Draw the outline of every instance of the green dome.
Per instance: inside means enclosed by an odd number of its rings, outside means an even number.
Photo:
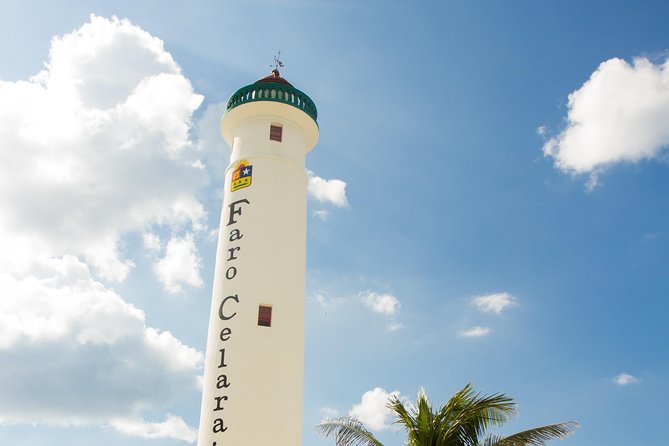
[[[289,82],[280,76],[279,71],[274,69],[270,75],[240,89],[231,96],[227,103],[227,112],[238,106],[247,103],[258,101],[270,101],[283,103],[298,108],[304,112],[317,122],[317,109],[314,103],[306,94],[292,86]]]

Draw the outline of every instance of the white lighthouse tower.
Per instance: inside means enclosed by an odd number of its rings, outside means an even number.
[[[228,101],[226,113],[220,122],[223,139],[232,147],[230,163],[227,167],[206,352],[204,382],[198,446],[300,446],[302,409],[304,348],[304,309],[307,175],[305,169],[305,154],[314,147],[318,139],[317,110],[312,100],[281,77],[277,68],[270,75],[238,90]]]

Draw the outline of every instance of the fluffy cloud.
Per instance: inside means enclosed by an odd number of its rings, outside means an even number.
[[[388,317],[390,320],[386,327],[386,331],[393,332],[402,329],[403,325],[395,320],[397,314],[401,305],[399,300],[395,296],[388,294],[380,294],[373,292],[361,293],[361,299],[362,303],[374,312]]]
[[[120,432],[127,435],[135,436],[152,439],[165,438],[170,438],[179,439],[193,444],[197,438],[197,431],[187,425],[182,418],[169,414],[163,422],[147,422],[142,419],[122,419],[112,421],[111,425]]]
[[[168,242],[166,249],[165,256],[155,264],[154,269],[155,273],[163,284],[166,291],[174,294],[182,292],[182,284],[186,284],[194,287],[201,287],[203,283],[200,273],[201,266],[201,261],[196,248],[192,234],[187,234],[184,238],[174,237]]]
[[[361,297],[363,303],[373,311],[377,313],[389,316],[395,315],[398,311],[401,305],[399,300],[395,297],[389,294],[378,294],[373,292],[369,292]]]
[[[390,427],[391,416],[391,412],[386,405],[391,396],[400,397],[399,391],[387,392],[381,388],[377,387],[372,390],[365,392],[362,397],[360,404],[355,404],[348,414],[358,419],[370,429],[376,431],[383,430]]]
[[[317,302],[325,312],[336,311],[343,307],[359,307],[361,304],[373,312],[382,316],[386,324],[386,331],[393,332],[402,329],[404,325],[396,321],[402,303],[393,295],[385,293],[378,293],[370,291],[361,292],[356,295],[349,295],[345,297],[333,296],[326,292],[318,291],[310,294],[310,300]],[[359,311],[359,309],[351,310],[352,311]]]
[[[614,378],[614,382],[618,385],[620,386],[624,386],[640,382],[638,378],[626,373],[621,373]]]
[[[192,113],[202,101],[159,40],[127,21],[92,16],[90,22],[69,34],[53,39],[45,69],[28,81],[0,82],[0,196],[0,245],[12,247],[16,253],[11,263],[18,267],[29,262],[35,253],[48,257],[70,254],[82,257],[105,279],[119,281],[125,278],[134,263],[124,255],[120,242],[122,234],[156,224],[178,227],[188,223],[198,230],[204,224],[205,214],[194,193],[203,183],[202,171],[195,166],[198,154],[189,137]]]
[[[313,214],[314,216],[322,221],[328,220],[327,219],[330,213],[326,210],[324,210],[320,209],[322,210],[317,210],[313,212]]]
[[[316,175],[312,172],[308,170],[308,191],[310,195],[319,201],[333,204],[339,207],[344,207],[348,206],[348,203],[346,195],[346,183],[343,181],[338,179],[326,180]]]
[[[569,95],[566,129],[558,135],[548,140],[543,147],[544,155],[554,158],[556,168],[572,174],[591,173],[590,187],[596,185],[598,172],[615,163],[626,162],[630,163],[659,158],[669,142],[669,59],[662,64],[657,65],[644,58],[635,59],[632,64],[620,59],[614,58],[602,63],[583,86]]]
[[[478,337],[483,337],[489,334],[491,330],[488,327],[476,326],[469,329],[465,330],[460,333],[461,336],[465,337],[469,337],[473,338]]]
[[[187,236],[170,240],[167,245],[162,273],[178,262],[192,267],[177,274],[165,286],[198,285],[197,255],[191,235],[205,229],[206,215],[195,194],[204,182],[197,146],[189,137],[193,112],[202,101],[159,40],[125,20],[91,17],[90,22],[64,36],[53,39],[45,69],[27,81],[0,82],[0,288],[4,291],[0,304],[0,423],[93,424],[111,426],[124,433],[152,438],[170,437],[193,442],[193,429],[177,416],[168,415],[164,422],[143,422],[144,415],[164,417],[166,409],[196,392],[203,354],[181,343],[170,332],[147,326],[143,312],[127,302],[103,282],[123,281],[134,264],[123,238],[129,233],[143,233],[145,248],[158,253],[163,246],[152,230],[159,226],[165,232],[187,232]]]
[[[481,310],[485,312],[491,312],[499,315],[504,309],[515,304],[517,299],[508,293],[504,292],[505,293],[496,293],[474,297],[472,300],[473,304]]]
[[[339,297],[335,297],[327,296],[321,292],[317,292],[313,295],[313,299],[325,310],[330,310],[341,306],[346,303],[347,299]]]
[[[143,312],[91,277],[88,266],[71,255],[34,265],[28,276],[0,274],[0,281],[3,297],[0,301],[0,423],[39,422],[54,424],[102,423],[136,414],[144,410],[158,410],[197,390],[197,375],[203,361],[201,352],[184,345],[168,332],[146,326]]]
[[[157,252],[161,251],[161,241],[159,236],[155,234],[151,233],[144,233],[143,236],[143,244],[146,249],[150,251]]]

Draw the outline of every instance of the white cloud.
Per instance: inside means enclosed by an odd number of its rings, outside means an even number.
[[[322,293],[318,292],[313,295],[313,299],[317,302],[326,310],[332,309],[338,307],[342,305],[346,302],[346,298],[337,297],[333,297],[327,296]]]
[[[402,327],[403,329],[403,324],[396,322],[392,322],[386,327],[388,331],[392,332],[400,330]]]
[[[220,129],[220,121],[227,108],[227,101],[208,105],[196,123],[197,143],[198,149],[205,161],[204,166],[215,183],[223,185],[224,181],[225,173],[229,160],[229,149],[221,136]],[[222,200],[223,194],[222,188],[220,192]]]
[[[639,382],[639,378],[635,377],[632,375],[625,373],[621,373],[614,378],[614,382],[618,385],[620,386],[624,386],[632,384],[637,383]]]
[[[395,297],[389,294],[378,294],[373,292],[369,292],[361,296],[362,302],[373,311],[377,313],[389,316],[394,316],[398,311],[401,305],[399,300]]]
[[[365,306],[375,313],[382,315],[385,319],[386,325],[385,329],[389,332],[394,332],[404,328],[403,324],[396,321],[401,305],[400,301],[395,297],[389,294],[383,294],[367,291],[352,296],[342,297],[333,297],[322,292],[316,292],[310,295],[310,298],[319,304],[325,312],[334,311],[343,306],[356,306],[361,304]]]
[[[338,416],[338,412],[337,409],[325,406],[320,409],[324,416],[328,418],[333,418]]]
[[[357,418],[371,430],[378,431],[386,429],[390,427],[391,415],[391,411],[385,406],[391,396],[395,396],[399,397],[399,391],[387,392],[381,388],[377,387],[372,390],[365,392],[362,397],[360,404],[356,404],[349,412],[349,415]]]
[[[348,203],[346,195],[346,183],[343,181],[338,179],[326,180],[316,175],[312,172],[308,171],[308,193],[317,200],[323,202],[328,202],[339,207],[344,207],[348,206]]]
[[[189,136],[192,114],[202,101],[159,40],[127,21],[91,16],[91,21],[69,34],[53,39],[45,69],[27,81],[10,82],[0,81],[0,168],[0,245],[14,247],[16,254],[11,258],[12,269],[29,263],[34,255],[54,257],[70,254],[85,259],[104,279],[118,281],[125,278],[134,264],[120,246],[121,235],[130,231],[143,231],[154,223],[176,228],[191,224],[194,230],[202,228],[206,215],[195,194],[206,179],[194,164],[199,155]]]
[[[132,435],[175,438],[191,441],[193,429],[171,414],[161,423],[143,423],[143,415],[163,414],[170,406],[196,394],[203,354],[179,341],[170,332],[147,326],[143,312],[126,301],[100,280],[123,281],[135,264],[123,240],[128,233],[142,233],[145,247],[155,253],[161,249],[160,239],[152,232],[158,225],[163,230],[192,234],[206,229],[206,214],[195,193],[205,182],[198,151],[189,135],[193,113],[202,102],[161,41],[125,20],[91,17],[90,22],[67,35],[53,39],[44,70],[29,80],[0,83],[0,201],[0,351],[0,423],[43,423],[61,425],[111,425]],[[176,276],[172,285],[196,284],[200,272],[191,270]],[[186,249],[165,255],[167,265],[184,252],[198,259],[194,246],[186,242]]]
[[[496,293],[478,296],[472,298],[472,302],[481,310],[485,312],[491,312],[499,315],[505,308],[516,304],[517,299],[508,293],[504,292],[502,293]]]
[[[630,163],[659,158],[669,143],[669,61],[657,65],[644,58],[635,59],[631,65],[622,59],[613,58],[602,63],[583,86],[569,95],[567,125],[563,132],[547,141],[543,148],[544,154],[554,158],[555,166],[565,172],[574,174],[591,173],[589,188],[595,187],[598,181],[597,176],[603,169],[613,164],[625,162]]]
[[[182,286],[184,284],[196,287],[201,287],[203,283],[200,273],[201,267],[201,260],[198,254],[195,246],[193,234],[187,234],[184,238],[175,237],[171,238],[167,245],[166,249],[165,256],[154,265],[154,270],[167,292],[175,294],[183,291]]]
[[[217,242],[219,237],[219,228],[212,228],[206,235],[206,240],[210,242]]]
[[[460,333],[461,336],[468,337],[483,337],[489,334],[491,330],[487,327],[476,326],[469,329],[465,330]]]
[[[183,344],[170,333],[146,326],[144,313],[92,278],[88,267],[75,257],[67,256],[35,264],[24,276],[0,274],[0,289],[4,290],[0,303],[0,423],[4,423],[99,424],[146,410],[159,410],[197,391],[197,377],[204,356],[196,350]]]
[[[153,233],[143,233],[143,243],[144,247],[150,251],[157,252],[161,250],[161,241],[159,236]]]
[[[182,440],[193,444],[197,438],[197,430],[191,427],[180,417],[168,414],[164,422],[147,422],[142,419],[124,419],[112,420],[111,425],[118,431],[127,435],[152,439],[163,438],[169,438]]]
[[[317,210],[313,212],[313,215],[323,221],[327,220],[329,214],[327,210]]]

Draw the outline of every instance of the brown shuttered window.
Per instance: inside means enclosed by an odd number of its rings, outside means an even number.
[[[282,140],[282,127],[278,125],[271,125],[270,128],[270,140],[275,141],[281,142]]]
[[[272,312],[272,306],[260,305],[258,315],[258,326],[264,326],[269,327],[271,326]]]

